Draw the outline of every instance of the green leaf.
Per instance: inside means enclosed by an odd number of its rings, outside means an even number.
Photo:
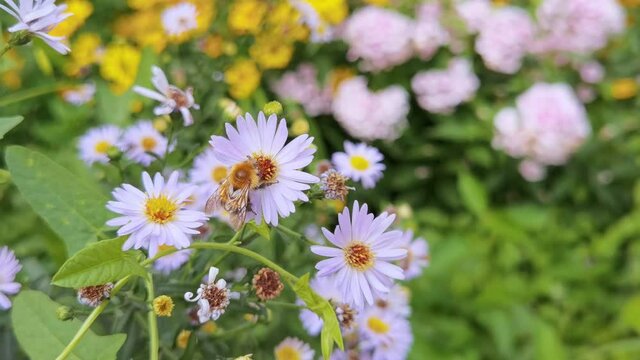
[[[65,347],[72,339],[82,324],[79,320],[63,321],[57,319],[56,310],[60,305],[52,300],[45,294],[38,291],[24,290],[15,299],[12,312],[12,321],[14,332],[21,347],[32,360],[48,360],[53,359],[61,353]],[[116,354],[127,338],[125,334],[117,334],[106,336],[99,336],[89,330],[67,359],[76,360],[101,360],[116,359]]]
[[[271,230],[269,226],[263,221],[260,225],[256,225],[254,221],[252,221],[247,223],[248,228],[267,240],[271,240]]]
[[[554,328],[541,320],[537,320],[534,329],[535,359],[543,360],[547,359],[562,360],[566,359],[566,355],[564,346],[555,328]]]
[[[21,116],[15,116],[11,117],[0,117],[0,139],[3,139],[4,135],[16,126],[21,122],[23,121],[23,117]]]
[[[71,255],[101,235],[106,222],[110,217],[105,205],[108,199],[97,185],[83,180],[44,155],[35,151],[19,146],[9,146],[6,152],[6,162],[14,182],[24,197],[37,214],[41,216],[66,244],[68,254]]]
[[[458,190],[467,209],[477,215],[482,215],[488,209],[488,196],[484,187],[479,181],[468,172],[464,171],[459,174],[458,181]]]
[[[299,278],[293,288],[298,297],[304,301],[308,308],[322,318],[323,322],[323,327],[321,333],[321,345],[323,357],[326,360],[330,358],[333,348],[335,342],[340,349],[344,349],[343,341],[338,320],[332,305],[324,298],[313,291],[310,286],[309,281],[309,273]]]
[[[87,286],[98,285],[119,280],[129,275],[136,275],[144,277],[147,273],[144,267],[140,265],[137,259],[143,254],[139,251],[122,251],[122,246],[126,238],[121,237],[115,239],[100,241],[89,246],[79,251],[65,262],[53,278],[52,284],[63,287],[78,288]]]

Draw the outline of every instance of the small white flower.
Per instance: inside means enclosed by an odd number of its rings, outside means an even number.
[[[215,267],[210,267],[208,278],[205,284],[201,284],[197,291],[197,296],[190,292],[185,293],[184,298],[190,302],[198,302],[198,309],[197,313],[200,323],[204,323],[210,320],[216,320],[224,313],[226,308],[229,304],[229,300],[231,296],[230,290],[226,288],[227,284],[224,279],[219,279],[216,283],[216,276],[218,275],[219,269]]]
[[[364,143],[354,144],[345,140],[344,147],[346,152],[337,152],[332,155],[332,161],[339,172],[349,177],[355,181],[360,181],[364,188],[373,188],[378,180],[382,177],[382,173],[386,167],[381,162],[384,158],[378,149],[368,146]]]
[[[315,352],[310,346],[299,339],[291,337],[286,337],[274,350],[275,360],[288,360],[292,359],[301,360],[312,360]]]
[[[92,83],[87,83],[72,89],[67,90],[62,93],[64,100],[71,104],[76,106],[80,106],[87,103],[93,99],[96,91],[96,86]]]
[[[64,13],[67,9],[67,5],[55,5],[55,0],[19,0],[19,6],[12,0],[4,0],[8,6],[0,4],[0,8],[18,20],[18,23],[8,28],[9,32],[13,33],[21,31],[27,31],[31,34],[40,38],[55,50],[63,55],[70,51],[69,47],[63,43],[64,37],[58,37],[47,34],[67,17],[72,16],[72,13]]]
[[[155,129],[150,121],[142,120],[132,126],[125,131],[121,145],[122,149],[126,157],[144,166],[149,165],[157,158],[148,153],[154,154],[159,157],[163,157],[167,149],[168,141],[160,132]]]
[[[193,122],[193,118],[189,108],[199,110],[199,105],[195,103],[193,96],[193,88],[188,88],[184,91],[169,83],[165,74],[158,66],[152,66],[152,82],[154,86],[158,91],[139,86],[134,86],[133,90],[137,93],[146,97],[162,103],[154,108],[154,114],[158,116],[165,115],[178,111],[182,114],[185,126],[190,126]]]
[[[0,249],[0,309],[5,310],[11,308],[12,304],[7,295],[15,295],[20,289],[22,285],[14,281],[16,274],[20,271],[22,267],[16,258],[14,253],[7,247],[5,246]]]
[[[414,235],[412,230],[408,230],[404,232],[399,245],[407,250],[407,257],[399,262],[399,265],[405,270],[405,279],[409,280],[417,277],[421,274],[423,269],[429,265],[430,258],[429,251],[429,246],[426,240],[420,237],[414,240]]]
[[[142,177],[145,191],[144,192],[126,183],[115,189],[112,193],[116,201],[108,201],[107,208],[112,211],[122,215],[106,222],[110,226],[120,226],[117,232],[118,236],[130,235],[123,246],[123,250],[143,248],[151,249],[161,245],[169,245],[181,249],[190,246],[190,235],[199,234],[198,228],[206,222],[207,218],[203,212],[185,209],[185,203],[194,190],[194,187],[178,184],[179,172],[173,172],[166,183],[164,177],[157,172],[153,180],[147,172],[143,172]]]
[[[108,152],[110,148],[118,146],[122,132],[119,128],[113,125],[107,125],[91,129],[80,138],[78,145],[81,159],[90,165],[96,162],[103,163],[108,163],[109,161]]]
[[[168,36],[179,36],[197,28],[198,24],[197,19],[198,11],[195,5],[188,2],[183,2],[167,8],[163,11],[161,17],[163,29]]]

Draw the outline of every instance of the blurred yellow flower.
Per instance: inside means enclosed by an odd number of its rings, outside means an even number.
[[[331,87],[333,95],[335,94],[338,88],[342,82],[357,75],[356,73],[352,68],[346,67],[335,67],[329,74],[329,83]]]
[[[187,346],[191,335],[191,331],[187,330],[181,330],[176,339],[176,346],[181,349],[185,349]]]
[[[164,295],[156,297],[153,301],[153,309],[154,313],[158,316],[166,317],[170,317],[175,306],[171,297]]]
[[[67,18],[48,33],[53,36],[61,36],[68,37],[71,35],[84,24],[86,20],[92,13],[94,9],[90,1],[83,0],[69,0],[65,2],[68,7],[66,12],[72,13],[73,15]]]
[[[614,99],[620,100],[624,100],[629,99],[635,96],[638,92],[638,84],[636,80],[632,78],[623,78],[614,81],[611,86],[611,94]]]
[[[492,4],[496,6],[505,6],[509,4],[510,2],[510,0],[492,0]]]
[[[69,76],[82,76],[90,65],[98,63],[101,59],[102,54],[101,47],[101,39],[96,33],[82,33],[71,43],[71,51],[68,58],[69,62],[66,64],[65,71]]]
[[[631,8],[640,6],[640,0],[620,0],[620,2],[623,6]]]
[[[268,32],[270,36],[286,41],[302,41],[307,39],[309,35],[309,29],[303,25],[302,16],[299,11],[288,2],[280,2],[269,10],[269,16],[265,19],[266,27],[265,32]]]
[[[202,331],[208,334],[212,334],[216,332],[218,328],[215,322],[213,321],[209,321],[207,322],[201,326]]]
[[[252,34],[258,33],[261,28],[263,19],[268,9],[268,2],[261,0],[236,0],[230,7],[227,21],[230,30],[237,34],[253,33]]]
[[[229,87],[229,92],[231,96],[237,99],[244,99],[249,97],[256,90],[260,83],[261,78],[261,74],[255,63],[251,60],[238,60],[228,68],[226,70],[224,74],[226,83]]]
[[[293,45],[290,43],[269,35],[268,33],[257,37],[253,45],[250,47],[249,52],[251,56],[262,69],[281,69],[286,67],[289,63],[292,57],[294,49]]]
[[[372,5],[381,6],[385,6],[389,4],[390,2],[390,0],[364,0],[365,3]]]
[[[145,47],[149,46],[153,48],[156,53],[160,53],[166,47],[168,39],[161,26],[160,13],[155,9],[151,9],[147,11],[141,11],[125,16],[118,18],[115,23],[115,33],[120,36],[132,40],[140,46]]]
[[[208,56],[215,59],[222,55],[223,51],[223,45],[224,41],[221,35],[208,35],[203,39],[199,42],[198,46],[201,51]]]
[[[346,0],[306,0],[314,9],[317,12],[321,19],[330,24],[335,25],[341,23],[348,15],[348,5]]]
[[[299,118],[295,120],[294,120],[291,126],[291,132],[294,136],[298,136],[304,134],[308,134],[310,129],[310,128],[309,124],[307,120],[303,118]]]
[[[111,44],[106,48],[100,70],[101,76],[111,84],[111,89],[117,94],[121,94],[128,90],[133,84],[136,78],[138,67],[141,57],[141,52],[136,48],[127,44]]]
[[[171,0],[127,0],[127,4],[130,8],[135,9],[144,9],[157,8],[159,4],[160,5],[161,5],[170,1]]]

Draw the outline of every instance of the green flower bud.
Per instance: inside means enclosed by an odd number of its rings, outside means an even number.
[[[32,39],[32,35],[29,31],[25,30],[24,30],[13,33],[8,42],[10,46],[20,46],[28,44],[31,40]]]
[[[283,112],[283,107],[281,103],[277,101],[272,101],[268,103],[263,107],[263,112],[268,116],[273,114],[277,115],[281,115]]]
[[[59,306],[56,310],[56,314],[58,319],[62,321],[72,320],[74,317],[74,312],[72,308],[67,306]]]

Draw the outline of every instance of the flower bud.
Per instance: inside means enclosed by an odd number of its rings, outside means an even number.
[[[271,114],[280,115],[283,113],[283,107],[281,103],[277,101],[272,101],[264,105],[263,110],[266,116],[273,115]]]
[[[64,321],[70,320],[74,318],[74,312],[72,308],[67,306],[59,306],[56,310],[56,315],[59,320]]]

